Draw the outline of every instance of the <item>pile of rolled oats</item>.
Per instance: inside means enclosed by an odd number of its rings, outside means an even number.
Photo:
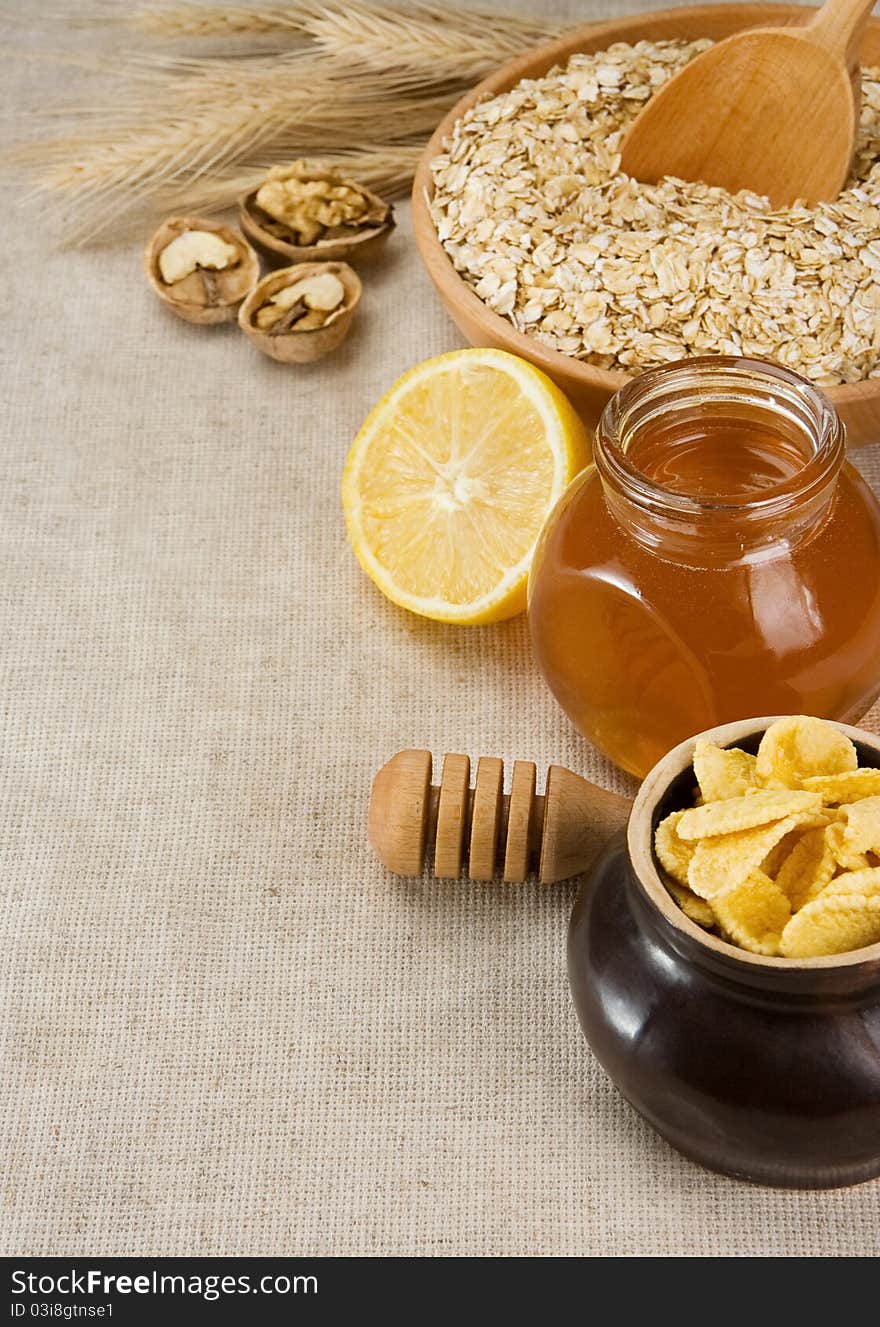
[[[880,68],[863,69],[861,126],[852,176],[836,203],[773,210],[764,197],[669,179],[653,186],[637,183],[618,169],[622,134],[650,93],[711,42],[618,43],[603,53],[572,56],[567,65],[480,103],[456,123],[443,155],[433,161],[434,197],[431,205],[438,235],[458,271],[487,305],[551,348],[604,368],[646,367],[698,353],[748,354],[777,360],[825,386],[880,376]]]

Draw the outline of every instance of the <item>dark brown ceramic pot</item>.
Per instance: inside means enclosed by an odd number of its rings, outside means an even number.
[[[799,1188],[826,1188],[857,1183],[880,1175],[880,944],[834,957],[794,960],[751,955],[704,932],[681,913],[663,885],[652,854],[653,828],[672,810],[689,803],[694,785],[692,768],[693,738],[671,751],[646,778],[635,801],[627,833],[612,841],[583,883],[571,919],[568,947],[569,976],[577,1013],[591,1049],[625,1098],[681,1153],[710,1169],[762,1184]],[[754,751],[770,719],[754,719],[716,729],[705,735],[722,745],[738,745]],[[861,765],[880,766],[880,739],[840,723],[857,744]]]

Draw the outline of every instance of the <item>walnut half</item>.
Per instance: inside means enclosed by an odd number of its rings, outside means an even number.
[[[258,283],[245,300],[239,312],[239,325],[259,349],[280,362],[309,362],[320,358],[338,346],[348,333],[362,291],[361,282],[351,267],[341,262],[299,264],[273,272]]]
[[[326,270],[317,274],[305,277],[291,285],[283,286],[267,299],[266,303],[257,309],[254,319],[257,326],[273,335],[278,335],[291,330],[306,331],[325,326],[345,310],[345,287],[335,273]]]
[[[242,301],[259,279],[259,262],[254,251],[239,232],[228,226],[197,218],[168,219],[152,237],[145,252],[145,266],[148,278],[156,293],[175,314],[187,321],[199,324],[212,324],[233,320]]]
[[[301,160],[288,165],[273,167],[262,184],[239,199],[241,229],[257,247],[269,256],[293,261],[310,259],[334,260],[359,257],[373,251],[386,239],[394,224],[392,206],[364,187],[331,169],[316,170]]]

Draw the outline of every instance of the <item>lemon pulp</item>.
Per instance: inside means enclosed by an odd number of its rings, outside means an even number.
[[[403,376],[371,412],[352,445],[343,477],[343,503],[351,542],[362,567],[388,597],[412,611],[435,619],[467,623],[494,621],[523,610],[529,565],[542,523],[569,482],[590,456],[586,429],[562,393],[545,375],[514,355],[486,348],[444,354],[421,364]]]

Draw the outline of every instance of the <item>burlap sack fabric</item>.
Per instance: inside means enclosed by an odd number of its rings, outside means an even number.
[[[302,372],[263,360],[234,329],[189,328],[162,310],[141,277],[139,246],[61,254],[26,216],[7,217],[0,257],[3,303],[0,520],[3,684],[2,791],[2,1243],[7,1254],[284,1254],[864,1254],[880,1250],[878,1186],[818,1195],[759,1190],[702,1172],[667,1149],[618,1096],[585,1047],[568,997],[563,946],[574,886],[509,888],[392,881],[369,855],[363,830],[371,773],[400,745],[558,761],[622,791],[628,784],[574,734],[535,673],[523,620],[473,632],[426,624],[391,607],[362,576],[346,546],[337,488],[346,447],[366,410],[413,361],[460,344],[419,267],[405,206],[386,260],[370,270],[358,325],[339,354]],[[45,69],[7,66],[10,124],[40,99]],[[59,31],[15,26],[9,40],[59,46]],[[603,16],[624,6],[598,0],[558,7],[567,16]],[[868,449],[858,463],[880,485],[880,449]]]

